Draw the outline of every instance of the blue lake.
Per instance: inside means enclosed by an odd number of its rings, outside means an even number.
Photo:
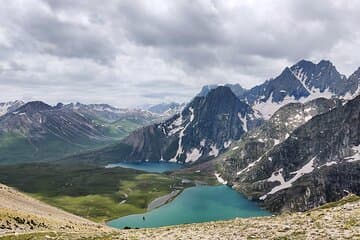
[[[135,169],[148,172],[158,173],[162,173],[167,171],[171,171],[182,168],[183,166],[184,165],[174,163],[162,162],[144,162],[134,163],[120,162],[122,163],[109,164],[105,167],[107,168],[118,167]]]
[[[116,219],[107,223],[110,226],[117,228],[131,227],[132,228],[145,228],[165,226],[189,223],[207,222],[208,221],[232,219],[238,217],[244,218],[260,216],[266,216],[271,215],[271,213],[258,207],[256,203],[248,200],[244,196],[227,186],[222,185],[220,186],[198,186],[185,189],[182,193],[169,203],[158,208],[143,214],[130,215]]]

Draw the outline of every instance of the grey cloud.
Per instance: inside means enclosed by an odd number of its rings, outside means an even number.
[[[152,12],[155,6],[148,7],[144,6],[138,1],[132,1],[122,1],[119,5],[119,13],[121,13],[121,19],[131,39],[141,44],[153,46],[176,46],[181,47],[188,46],[192,47],[204,44],[209,45],[217,44],[223,42],[224,38],[221,34],[222,30],[220,26],[221,25],[220,18],[213,12],[201,5],[199,1],[193,1],[189,0],[165,3],[169,9],[159,14]]]
[[[76,98],[88,102],[106,101],[118,105],[141,105],[143,101],[160,101],[164,99],[184,101],[189,100],[204,84],[225,83],[240,83],[246,87],[250,87],[278,74],[284,67],[304,58],[317,61],[323,58],[332,60],[339,70],[348,74],[358,68],[360,64],[357,57],[360,47],[360,32],[357,25],[360,20],[360,2],[347,0],[313,1],[308,0],[240,1],[185,0],[177,1],[157,0],[151,1],[129,0],[111,0],[100,2],[96,0],[31,0],[23,1],[11,0],[0,9],[0,87],[9,90],[2,97],[11,99],[14,95],[32,97],[42,96],[50,101],[60,100],[64,101]]]

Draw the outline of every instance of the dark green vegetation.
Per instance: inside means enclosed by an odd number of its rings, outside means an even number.
[[[0,182],[18,189],[30,195],[51,205],[56,206],[70,212],[98,222],[104,221],[131,214],[140,213],[145,212],[148,204],[154,199],[167,194],[171,192],[174,187],[179,187],[181,184],[179,179],[166,174],[150,174],[135,170],[118,168],[114,168],[108,169],[90,166],[80,165],[60,165],[41,163],[43,164],[33,164],[4,166],[0,166]]]
[[[6,133],[0,134],[0,164],[14,164],[35,161],[46,161],[58,159],[70,154],[77,154],[90,149],[96,149],[110,144],[114,142],[114,140],[100,141],[92,141],[86,138],[79,138],[72,142],[65,141],[50,134],[42,137],[42,139],[32,140],[25,137],[20,133],[14,132],[10,133]]]

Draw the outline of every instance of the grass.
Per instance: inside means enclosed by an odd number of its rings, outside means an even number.
[[[312,210],[323,209],[328,209],[333,208],[335,207],[345,205],[343,204],[354,202],[360,200],[360,196],[354,195],[352,194],[340,200],[335,202],[331,202],[323,205],[317,208],[316,208]]]
[[[155,198],[168,194],[173,190],[173,186],[180,184],[180,179],[164,174],[152,174],[130,169],[116,168],[108,169],[84,165],[73,165],[67,166],[42,163],[33,164],[0,166],[0,182],[18,189],[40,200],[75,214],[92,220],[98,222],[102,222],[126,215],[145,212],[148,204]],[[127,202],[119,204],[125,200]]]
[[[19,133],[13,132],[8,133],[0,133],[0,164],[14,164],[30,162],[55,160],[66,156],[70,154],[74,154],[97,148],[106,146],[114,142],[113,139],[100,141],[90,140],[86,138],[76,138],[65,140],[57,137],[51,134],[43,135],[42,138],[35,139],[25,137]]]

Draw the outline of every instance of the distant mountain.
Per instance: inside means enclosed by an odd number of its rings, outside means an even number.
[[[60,104],[57,105],[57,108],[62,108],[71,110],[76,112],[92,120],[92,122],[102,126],[109,130],[110,135],[119,139],[125,137],[130,133],[138,128],[152,124],[156,122],[160,122],[167,118],[162,115],[145,110],[139,109],[118,108],[107,104],[91,104],[71,103],[66,105]]]
[[[67,154],[79,152],[83,150],[95,147],[103,146],[115,140],[107,127],[98,124],[92,119],[66,108],[53,107],[45,103],[38,101],[26,103],[17,109],[6,114],[0,117],[0,163],[8,163],[27,162],[43,160],[52,160],[63,156]]]
[[[250,198],[263,200],[266,207],[273,211],[296,210],[306,210],[340,198],[351,192],[360,195],[360,147],[359,129],[360,123],[360,96],[344,104],[327,102],[323,99],[322,107],[316,111],[325,112],[314,117],[304,124],[296,128],[290,133],[282,134],[280,141],[272,141],[269,135],[273,132],[270,130],[292,123],[314,109],[311,105],[320,107],[318,99],[300,107],[301,111],[295,114],[291,113],[287,119],[280,120],[279,116],[280,110],[269,120],[276,125],[263,132],[264,137],[245,142],[250,136],[241,141],[243,145],[232,147],[233,153],[229,152],[221,156],[223,177],[238,190],[242,192]],[[259,129],[267,129],[266,124]],[[327,109],[333,109],[328,112],[323,111]],[[284,108],[290,108],[290,104]]]
[[[151,106],[147,108],[147,110],[153,113],[154,113],[166,116],[172,116],[177,113],[181,112],[182,108],[186,106],[185,105],[183,102],[182,104],[174,102],[170,102],[172,103],[162,103],[154,105],[151,105]]]
[[[141,125],[146,125],[154,122],[161,119],[161,116],[155,113],[148,111],[140,109],[117,108],[107,104],[89,104],[73,103],[63,105],[58,103],[58,107],[69,109],[88,116],[94,118],[107,122],[115,122],[121,120],[132,120],[139,123]]]
[[[185,107],[181,113],[175,115],[166,121],[161,123],[148,126],[137,130],[132,133],[118,145],[96,151],[80,156],[76,156],[77,159],[96,160],[108,162],[115,161],[164,161],[188,163],[193,163],[197,161],[202,161],[212,157],[215,157],[230,145],[232,141],[238,140],[245,133],[249,130],[257,126],[261,123],[261,119],[258,119],[249,105],[239,100],[228,87],[219,87],[212,90],[204,97],[196,97]]]
[[[285,68],[280,75],[248,90],[244,89],[237,85],[231,85],[231,88],[238,98],[247,102],[253,109],[261,114],[264,119],[268,119],[281,107],[289,103],[296,102],[304,102],[321,97],[330,98],[342,98],[349,99],[353,98],[359,94],[360,69],[353,73],[349,78],[339,73],[334,65],[329,61],[323,60],[316,64],[310,61],[302,60],[292,66]],[[198,95],[205,95],[212,86],[205,86]]]
[[[15,100],[17,101],[4,102],[0,103],[0,116],[4,115],[9,112],[13,111],[23,105],[25,103],[22,101]]]

